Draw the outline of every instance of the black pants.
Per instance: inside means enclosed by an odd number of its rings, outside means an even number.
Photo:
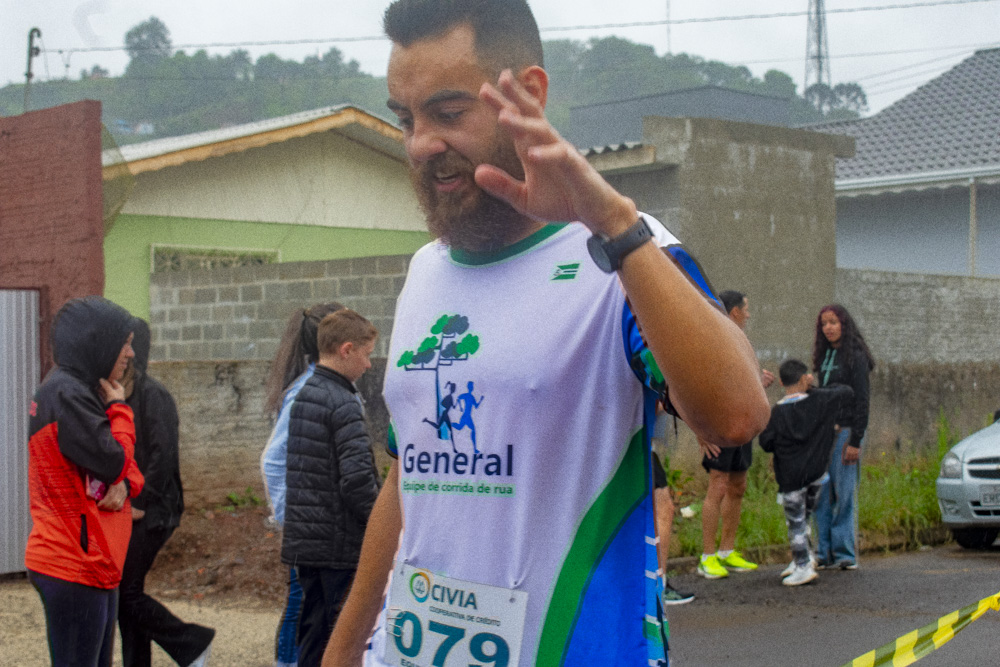
[[[118,607],[118,589],[105,590],[58,579],[29,570],[27,577],[40,596],[45,613],[47,636],[52,667],[111,667],[114,644],[114,622]]]
[[[305,567],[296,567],[303,593],[302,608],[298,633],[299,656],[298,667],[318,667],[355,573],[355,570],[346,570]]]
[[[141,520],[134,523],[123,572],[120,588],[120,604],[119,623],[122,639],[123,660],[125,667],[149,667],[151,663],[151,642],[155,641],[179,666],[186,667],[202,653],[214,637],[215,629],[181,621],[159,602],[144,592],[145,578],[157,554],[175,529],[171,527],[150,528]]]

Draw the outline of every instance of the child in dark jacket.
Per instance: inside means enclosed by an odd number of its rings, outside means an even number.
[[[840,385],[823,388],[814,387],[814,379],[803,362],[790,358],[779,367],[779,377],[786,394],[772,409],[770,421],[758,439],[763,450],[774,454],[774,469],[779,488],[779,500],[784,507],[793,561],[782,573],[783,585],[796,586],[808,583],[817,577],[809,539],[808,519],[814,510],[828,470],[834,442],[835,427],[840,421],[853,396],[852,388]]]

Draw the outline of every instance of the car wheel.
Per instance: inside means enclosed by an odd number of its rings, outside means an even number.
[[[962,547],[968,549],[985,549],[990,547],[996,539],[1000,530],[996,528],[964,528],[962,529],[952,529],[952,533],[955,540]]]

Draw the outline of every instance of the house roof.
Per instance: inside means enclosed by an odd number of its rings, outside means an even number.
[[[393,123],[351,105],[338,105],[259,121],[246,124],[122,146],[119,150],[132,175],[243,151],[321,132],[334,130],[352,139],[399,160],[405,160],[401,131]],[[114,151],[103,151],[102,160],[106,170],[121,163]]]
[[[856,157],[837,160],[837,191],[883,188],[891,189],[966,181],[972,177],[1000,176],[1000,48],[980,51],[875,115],[864,119],[814,125],[804,128],[829,133],[853,135],[856,139]]]

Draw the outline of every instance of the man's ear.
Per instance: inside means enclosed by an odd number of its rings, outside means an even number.
[[[532,65],[525,68],[520,71],[517,76],[518,81],[527,91],[531,95],[535,98],[544,110],[547,102],[547,93],[549,82],[546,71],[541,67],[536,65]]]
[[[337,350],[338,357],[345,358],[350,354],[353,349],[354,345],[352,342],[348,341],[341,344],[341,345]]]

